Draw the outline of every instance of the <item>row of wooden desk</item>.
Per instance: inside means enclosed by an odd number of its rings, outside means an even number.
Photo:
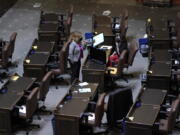
[[[155,128],[155,122],[157,121],[160,110],[163,103],[165,99],[167,92],[167,90],[155,89],[148,88],[145,90],[143,90],[142,94],[138,97],[137,101],[134,103],[126,117],[126,135],[155,135],[157,132],[157,128]]]
[[[106,68],[106,64],[100,64],[96,62],[93,61],[87,57],[82,68],[83,81],[88,82],[95,83],[99,83],[99,93],[102,93],[104,90],[104,84]],[[112,18],[108,16],[100,16],[94,15],[93,18],[93,29],[92,31],[97,34],[102,33],[104,34],[104,40],[103,45],[111,46],[112,46],[112,48],[115,43],[115,34],[113,33],[112,26]],[[112,49],[111,48],[110,51],[106,51],[106,59],[107,57],[107,60],[110,55]],[[102,45],[99,45],[99,49],[102,46]]]
[[[16,122],[13,116],[13,113],[15,109],[16,104],[17,104],[24,95],[24,93],[28,90],[32,89],[33,85],[36,80],[35,78],[22,77],[15,75],[14,75],[5,83],[3,85],[1,89],[1,90],[6,89],[6,92],[0,94],[0,134],[3,135],[8,135],[12,134],[13,126],[14,123]]]
[[[163,21],[163,20],[158,21],[154,19],[151,23],[152,30],[149,31],[149,43],[150,47],[149,58],[149,63],[150,61],[149,68],[147,74],[147,79],[148,77],[147,83],[149,88],[157,88],[169,90],[170,88],[171,75],[172,61],[172,54],[168,52],[169,48],[170,50],[172,46],[170,35],[169,33],[167,21]]]
[[[34,42],[31,48],[24,61],[24,76],[33,77],[37,78],[37,80],[41,81],[42,79],[42,78],[48,70],[47,63],[49,62],[50,56],[54,51],[54,43],[42,41],[38,41]]]
[[[40,25],[39,32],[39,36],[40,40],[34,40],[30,49],[25,59],[23,64],[24,68],[24,72],[23,77],[21,77],[17,75],[12,76],[5,84],[1,84],[3,85],[0,91],[5,91],[0,94],[0,134],[3,135],[11,135],[13,130],[13,126],[17,124],[15,120],[16,120],[15,116],[13,116],[16,110],[16,106],[18,102],[22,99],[26,91],[30,90],[36,86],[35,81],[41,82],[43,77],[47,73],[48,69],[47,64],[49,62],[50,56],[54,51],[55,46],[57,41],[55,41],[59,38],[58,33],[59,26],[57,18],[59,16],[51,14],[53,15],[51,15],[43,16],[43,21],[47,20],[48,21],[52,22],[56,20],[57,23],[47,23],[47,22]]]
[[[172,54],[167,51],[171,48],[171,40],[170,38],[168,29],[167,24],[163,23],[158,23],[154,20],[151,22],[153,27],[151,32],[150,30],[149,33],[149,43],[150,47],[149,58],[149,67],[147,73],[147,85],[141,91],[141,92],[126,117],[126,130],[125,128],[126,135],[154,135],[159,134],[159,129],[157,124],[156,126],[156,122],[160,119],[160,111],[162,108],[162,104],[164,104],[166,100],[166,97],[170,90],[171,82],[172,57]]]

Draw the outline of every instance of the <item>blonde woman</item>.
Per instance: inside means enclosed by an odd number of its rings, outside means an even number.
[[[83,38],[81,33],[79,32],[74,32],[71,34],[71,38],[72,40],[69,47],[69,54],[68,58],[70,62],[71,68],[71,83],[74,79],[78,79],[79,81],[79,76],[81,64],[81,60],[83,57],[83,53],[82,40]]]

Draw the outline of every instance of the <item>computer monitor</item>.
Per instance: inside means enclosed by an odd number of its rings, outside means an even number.
[[[93,37],[93,47],[95,47],[104,42],[104,34],[102,33],[99,34]]]
[[[115,126],[117,121],[123,119],[125,116],[126,118],[127,113],[129,112],[130,108],[131,107],[133,103],[132,92],[130,88],[117,88],[119,89],[115,89],[115,91],[111,92],[109,95],[108,105],[107,112],[107,119],[109,126]]]
[[[106,54],[105,50],[100,49],[92,47],[90,47],[90,52],[89,56],[91,60],[93,60],[98,63],[101,64],[106,64]]]

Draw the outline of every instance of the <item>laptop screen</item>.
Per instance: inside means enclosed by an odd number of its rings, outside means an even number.
[[[93,47],[95,47],[100,44],[104,42],[104,34],[102,33],[99,34],[93,37]]]

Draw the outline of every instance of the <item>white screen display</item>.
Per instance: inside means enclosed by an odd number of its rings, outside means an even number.
[[[100,44],[104,42],[104,37],[103,33],[101,33],[93,37],[93,47],[95,47]]]

